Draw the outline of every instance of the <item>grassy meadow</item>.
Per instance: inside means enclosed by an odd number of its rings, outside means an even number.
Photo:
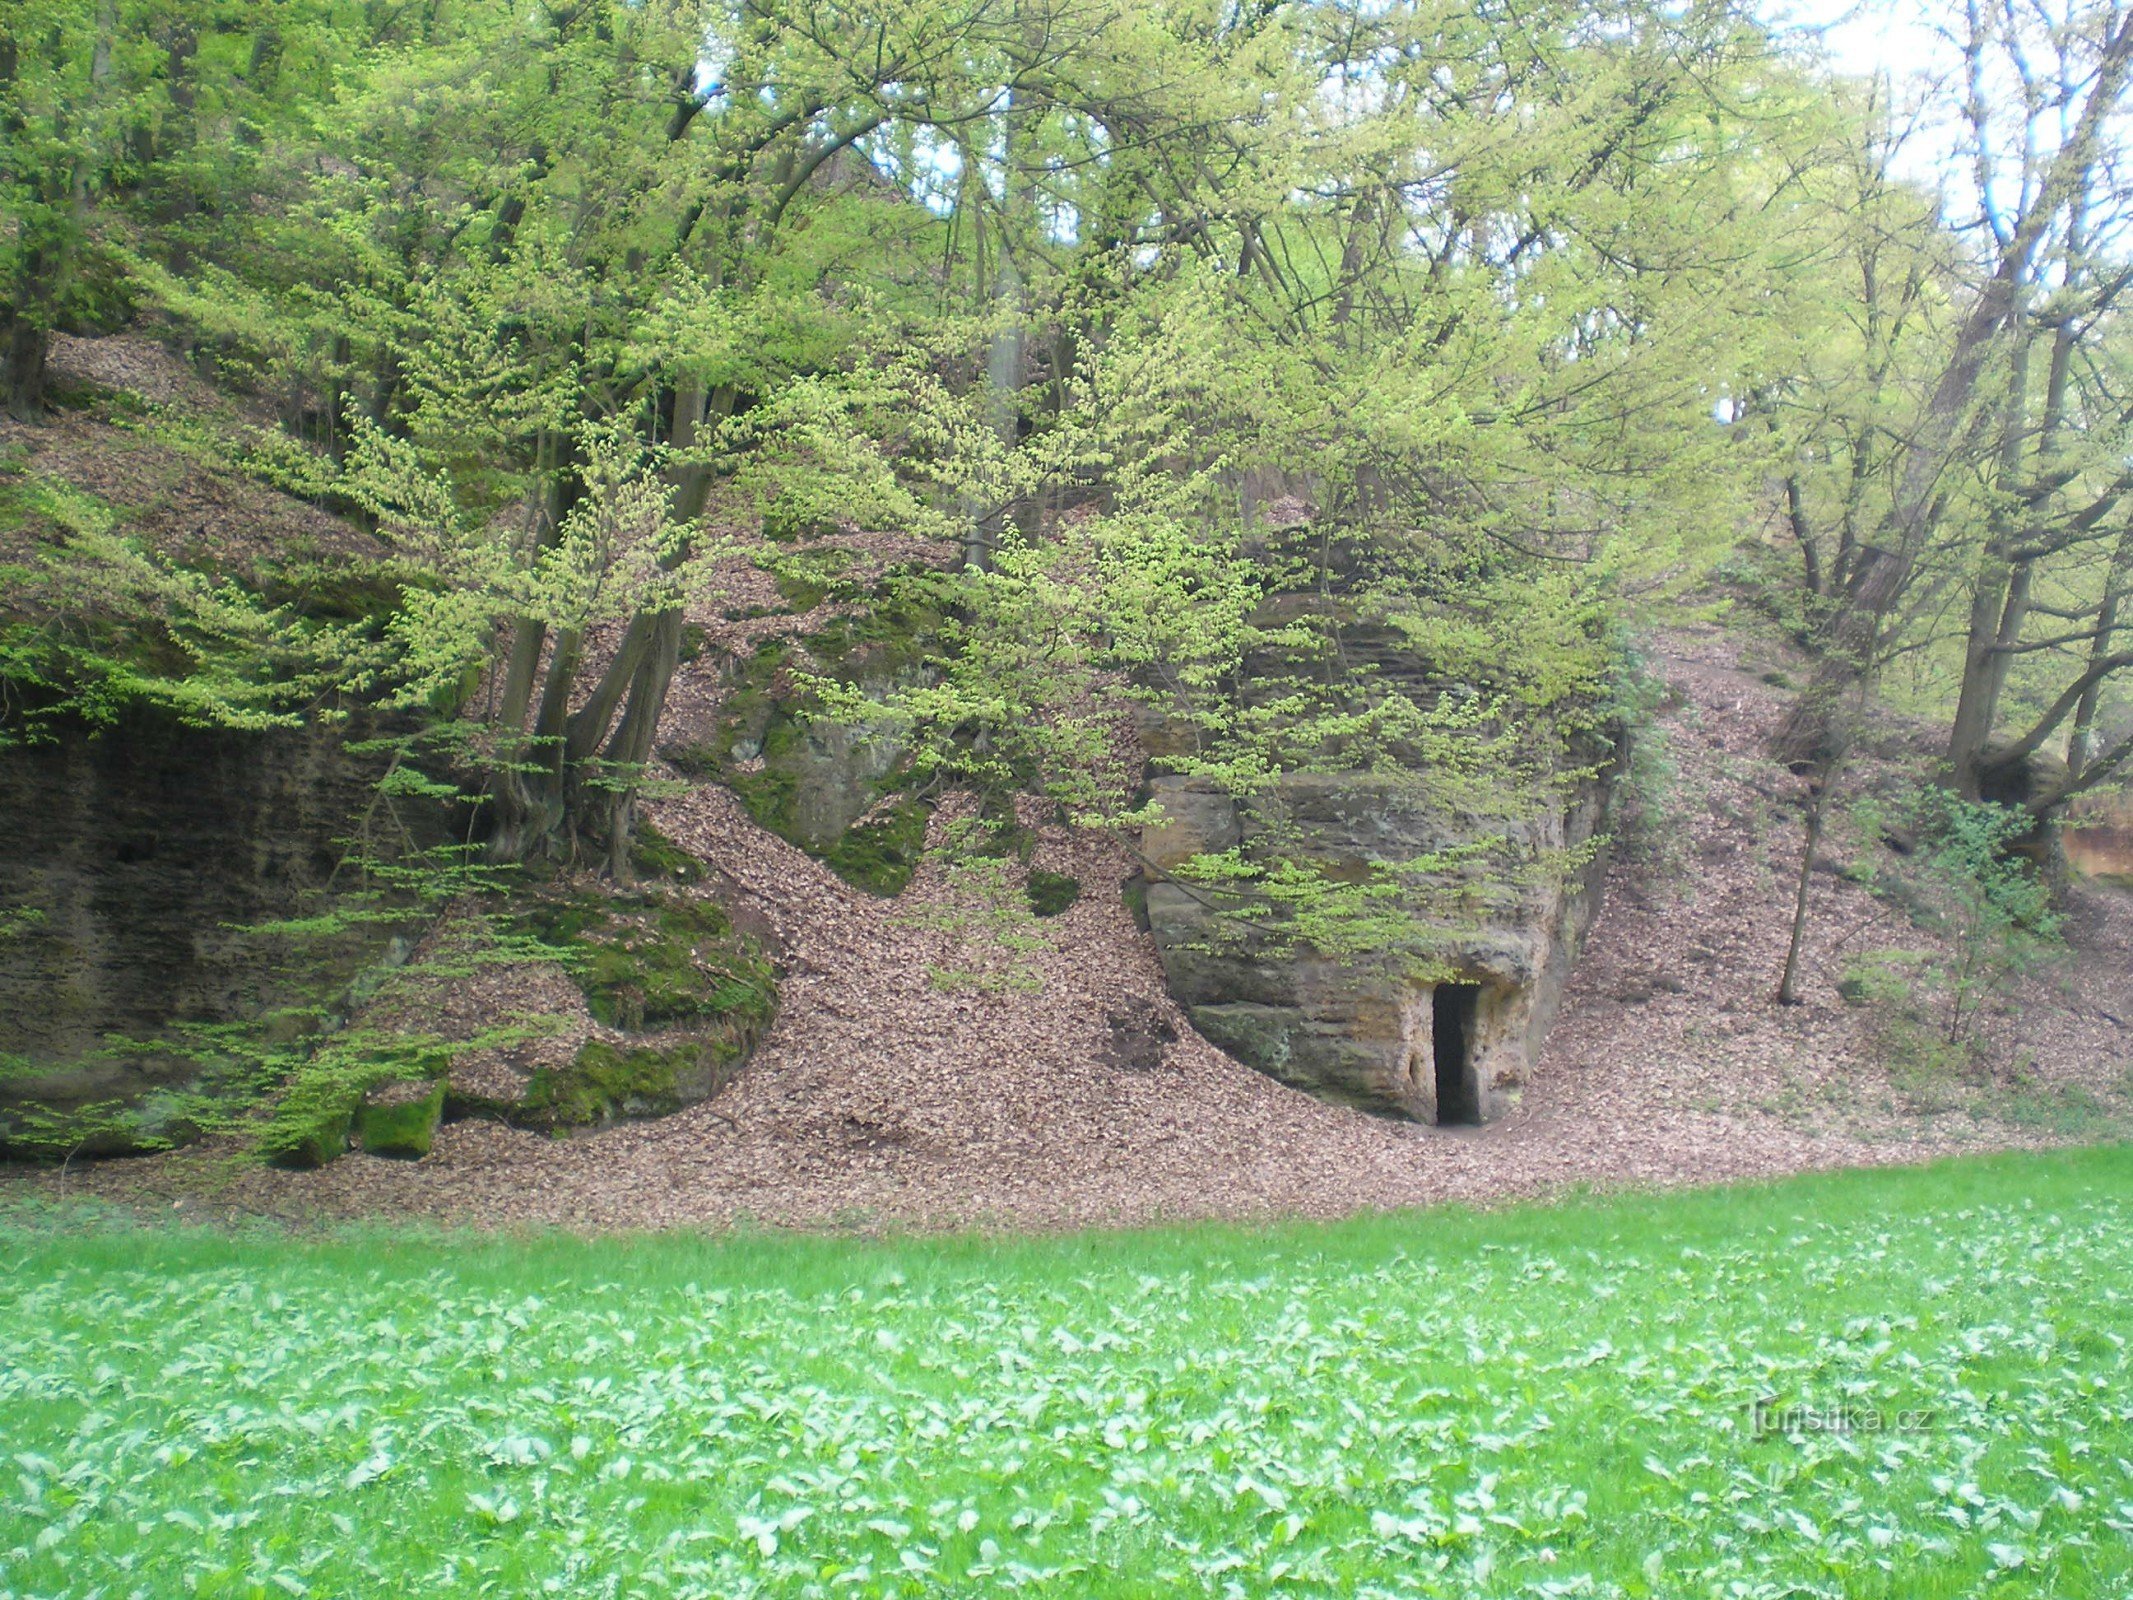
[[[2133,1593],[2133,1149],[2115,1148],[1476,1214],[1448,1210],[1348,1222],[1032,1239],[596,1238],[154,1230],[91,1214],[14,1211],[0,1221],[0,1594],[11,1596],[935,1596],[1024,1592],[1064,1596],[2097,1596]]]

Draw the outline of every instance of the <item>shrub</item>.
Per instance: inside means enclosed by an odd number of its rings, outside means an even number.
[[[1917,969],[1937,992],[1943,1008],[1938,1031],[1951,1044],[1974,1038],[1982,1017],[2023,976],[2058,954],[2060,920],[2051,908],[2050,889],[2027,859],[2013,853],[2013,847],[2032,832],[2035,820],[2020,808],[1965,801],[1947,789],[1927,787],[1902,808],[1871,800],[1858,807],[1858,819],[1869,836],[1908,835],[1916,840],[1916,849],[1898,865],[1884,865],[1870,877],[1876,893],[1903,908],[1915,923],[1943,939],[1946,953],[1916,958]]]

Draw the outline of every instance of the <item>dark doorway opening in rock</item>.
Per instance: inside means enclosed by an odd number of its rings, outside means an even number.
[[[1471,1058],[1481,986],[1473,983],[1445,983],[1435,987],[1432,999],[1433,1049],[1435,1076],[1437,1120],[1438,1125],[1475,1125],[1482,1121],[1478,1077]]]

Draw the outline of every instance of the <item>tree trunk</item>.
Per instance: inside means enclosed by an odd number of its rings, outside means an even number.
[[[539,716],[530,732],[526,724],[551,636],[545,621],[522,616],[515,621],[492,726],[496,731],[498,768],[488,788],[491,810],[490,859],[500,862],[519,862],[541,852],[540,843],[553,828],[550,798],[559,788],[559,771],[551,758],[555,734],[568,701],[576,663],[577,635],[567,630],[556,633]],[[524,558],[530,566],[557,542],[567,507],[563,482],[564,452],[557,434],[545,429],[536,442],[536,460],[546,484],[531,506]]]
[[[1841,751],[1835,723],[1840,702],[1865,684],[1879,661],[1883,626],[1910,575],[1910,561],[1881,547],[1862,547],[1857,557],[1850,593],[1819,631],[1814,672],[1770,742],[1772,756],[1798,772],[1828,766]]]
[[[615,785],[606,820],[610,874],[625,883],[631,879],[630,848],[634,830],[634,809],[640,774],[651,758],[664,703],[678,666],[682,619],[678,608],[660,613],[655,620],[652,641],[634,678],[625,711],[605,754],[607,768]]]
[[[2090,650],[2090,666],[2110,654],[2127,588],[2133,580],[2133,528],[2121,534],[2098,613],[2096,634]],[[2103,688],[2103,678],[2090,683],[2077,705],[2067,756],[2070,780],[2081,780],[2088,765]]]
[[[2006,659],[1996,649],[1999,625],[2008,596],[2009,580],[2007,569],[1996,548],[1988,548],[1981,557],[1973,581],[1960,692],[1949,735],[1948,758],[1956,790],[1964,799],[1975,801],[1979,794],[1981,760],[1995,720],[1998,695],[1995,666]]]
[[[2013,554],[2025,540],[2017,519],[2005,506],[2020,473],[2026,433],[2028,373],[2034,343],[2025,337],[2017,347],[2003,427],[2000,467],[2003,509],[1996,510],[1972,606],[1961,693],[1950,740],[1949,757],[1957,790],[1966,800],[1978,800],[1982,785],[1982,763],[1994,731],[2015,651],[2029,620],[2037,557]],[[2036,463],[2015,499],[2032,513],[2048,502],[2067,416],[2074,358],[2078,341],[2073,317],[2061,317],[2053,326],[2042,422],[2036,441]],[[2086,250],[2087,217],[2085,199],[2077,198],[2070,226],[2069,257],[2078,271]]]
[[[6,409],[9,416],[20,422],[34,422],[42,417],[45,374],[49,342],[49,332],[31,316],[18,311],[9,331],[5,355],[6,381]]]
[[[637,792],[643,770],[652,757],[666,698],[679,665],[683,615],[678,601],[633,619],[630,634],[642,637],[619,722],[602,756],[605,780],[611,787],[603,827],[611,876],[626,883],[632,872],[629,857]],[[706,420],[730,415],[739,397],[729,387],[709,392],[699,378],[681,383],[675,398],[673,448],[680,453],[696,447]],[[702,513],[710,491],[711,470],[701,463],[687,462],[675,467],[669,475],[670,515],[683,524],[693,523]]]
[[[1803,852],[1796,881],[1795,902],[1787,954],[1776,999],[1780,1005],[1795,1006],[1801,1003],[1798,988],[1798,978],[1807,922],[1813,864],[1822,839],[1827,796],[1834,779],[1834,769],[1821,774],[1812,788],[1806,820]]]
[[[1848,687],[1864,681],[1880,663],[1883,627],[1936,528],[1944,473],[1977,431],[1973,415],[1982,375],[2020,310],[2022,295],[2035,276],[2037,253],[2056,217],[2090,188],[2100,159],[2103,128],[2118,112],[2133,65],[2133,13],[2128,13],[2104,39],[2089,88],[2067,138],[2049,164],[2029,204],[2005,237],[1993,270],[1953,337],[1953,355],[1943,370],[1921,420],[1904,448],[1896,495],[1872,548],[1863,549],[1854,581],[1825,627],[1815,673],[1770,743],[1773,756],[1797,768],[1816,764],[1827,755],[1837,704]]]
[[[637,784],[653,752],[659,720],[678,664],[683,619],[678,599],[665,598],[633,616],[607,668],[574,711],[584,641],[576,629],[555,629],[546,681],[531,735],[522,742],[524,771],[504,770],[495,788],[491,856],[513,862],[557,851],[597,850],[615,877],[627,880]],[[729,389],[709,392],[699,379],[682,383],[675,397],[673,449],[684,453],[696,446],[707,413],[729,415],[739,397]],[[522,622],[514,636],[500,718],[517,705],[521,719],[542,640],[532,623]],[[669,515],[685,525],[700,516],[709,495],[711,469],[699,463],[682,463],[669,472]],[[669,567],[686,558],[685,548],[669,559]],[[506,740],[521,723],[504,722]]]

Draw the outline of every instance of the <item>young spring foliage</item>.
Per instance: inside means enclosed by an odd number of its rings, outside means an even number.
[[[1790,437],[1713,420],[1807,342],[1844,344],[1820,246],[1853,112],[1737,5],[1538,3],[1512,15],[1434,0],[1337,6],[1047,0],[875,8],[688,0],[183,8],[81,1],[44,37],[11,19],[0,33],[0,115],[20,222],[6,232],[10,329],[37,346],[138,313],[243,405],[242,419],[154,421],[353,521],[375,545],[376,604],[331,621],[77,515],[37,558],[43,586],[5,661],[47,715],[147,697],[198,720],[259,728],[381,702],[443,726],[421,777],[476,797],[475,837],[494,864],[585,864],[622,879],[690,615],[712,615],[738,564],[792,565],[824,530],[914,535],[932,547],[862,605],[917,605],[938,622],[888,704],[824,682],[820,704],[910,730],[913,789],[968,784],[993,816],[1016,790],[1121,831],[1145,819],[1130,731],[1157,729],[1165,767],[1252,810],[1255,846],[1177,869],[1248,928],[1423,970],[1456,923],[1579,863],[1534,828],[1605,757],[1613,625],[1684,592],[1733,539]],[[1390,861],[1320,860],[1290,801],[1313,784],[1355,780],[1460,821],[1464,842]],[[98,628],[173,641],[154,674],[100,646]],[[48,268],[56,250],[116,287],[87,299]]]

